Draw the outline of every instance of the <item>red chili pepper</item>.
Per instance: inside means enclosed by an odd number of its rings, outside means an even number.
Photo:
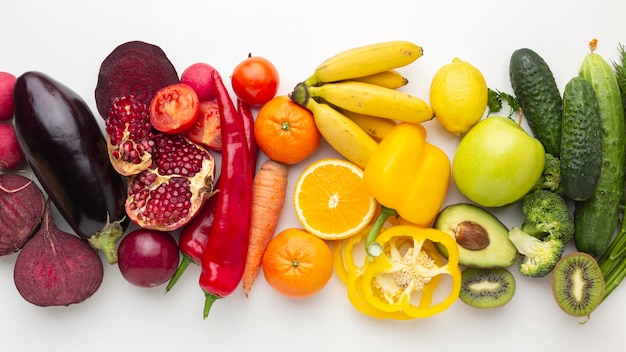
[[[238,110],[242,117],[246,134],[248,148],[250,152],[250,165],[252,172],[253,178],[256,172],[258,154],[258,148],[254,134],[254,119],[249,105],[245,103],[240,99],[238,99]]]
[[[181,261],[176,271],[168,283],[166,290],[167,293],[171,290],[191,263],[200,264],[205,247],[213,224],[215,208],[217,201],[217,194],[215,194],[207,200],[198,213],[189,223],[182,228],[179,240],[179,249],[182,255]],[[216,189],[219,189],[219,177],[216,183]]]
[[[237,288],[242,278],[248,248],[251,206],[251,193],[252,179],[249,152],[247,144],[243,119],[238,113],[217,70],[214,75],[216,91],[216,96],[220,111],[220,120],[223,145],[219,189],[215,211],[215,216],[201,260],[202,270],[199,281],[200,286],[205,293],[204,317],[206,318],[214,301],[230,294]]]
[[[166,292],[170,291],[180,278],[184,272],[191,263],[200,264],[201,260],[214,220],[215,214],[215,207],[217,203],[217,196],[212,196],[206,202],[196,216],[186,225],[182,229],[179,240],[179,248],[182,254],[182,259],[176,271],[168,283],[166,288]],[[243,120],[250,159],[250,165],[252,178],[256,172],[256,167],[258,156],[258,148],[254,135],[254,119],[249,105],[238,99],[238,110]],[[220,190],[219,177],[216,183],[216,189]]]

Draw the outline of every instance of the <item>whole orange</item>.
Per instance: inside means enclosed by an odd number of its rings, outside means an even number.
[[[305,298],[313,295],[321,290],[331,278],[333,271],[333,263],[332,252],[329,245],[323,240],[299,228],[288,228],[275,235],[266,248],[262,261],[262,267],[265,278],[269,285],[282,295],[293,298]]]
[[[313,116],[310,111],[294,102],[287,95],[281,95],[274,98],[262,106],[257,115],[254,125],[254,132],[257,145],[268,158],[288,165],[300,162],[315,152],[320,144],[321,135],[315,124]]]

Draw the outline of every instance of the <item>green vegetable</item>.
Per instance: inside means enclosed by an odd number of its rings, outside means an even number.
[[[509,238],[522,256],[518,265],[518,269],[522,275],[533,277],[543,277],[550,273],[563,254],[566,245],[572,238],[574,234],[574,224],[569,214],[565,199],[556,193],[546,190],[537,190],[529,192],[522,200],[522,211],[524,215],[524,220],[521,226],[513,227],[509,232]]]
[[[606,285],[603,299],[606,299],[613,290],[619,285],[626,275],[626,221],[622,219],[620,229],[607,250],[602,257],[598,260]],[[619,45],[619,60],[614,65],[616,78],[621,90],[623,105],[626,109],[626,100],[624,100],[626,92],[626,49],[623,45]]]
[[[513,52],[509,66],[509,76],[512,88],[530,128],[534,135],[544,146],[547,152],[560,158],[561,130],[562,99],[553,74],[548,65],[540,55],[528,48],[522,48]]]
[[[553,156],[552,154],[546,153],[545,156],[544,169],[541,176],[537,181],[533,189],[534,191],[539,189],[551,191],[560,195],[563,195],[564,193],[561,176],[561,163],[560,159]]]
[[[574,219],[576,228],[574,239],[577,250],[587,253],[596,258],[600,258],[608,248],[612,238],[619,224],[619,210],[623,192],[626,163],[626,128],[621,98],[616,76],[611,67],[601,56],[593,52],[596,46],[592,45],[592,52],[587,55],[583,61],[579,75],[587,80],[593,87],[597,97],[600,116],[602,133],[602,166],[595,191],[587,200],[575,203]]]
[[[561,166],[561,176],[565,195],[569,198],[576,201],[587,200],[595,190],[601,169],[602,140],[600,119],[598,103],[593,86],[585,79],[581,77],[574,77],[566,84],[563,95],[562,133],[560,162]]]
[[[511,117],[514,113],[519,111],[519,104],[516,97],[507,93],[496,90],[492,90],[491,88],[488,88],[488,104],[487,102],[488,111],[487,115],[491,115],[492,113],[496,113],[501,111],[503,107],[502,101],[504,100],[506,102],[510,109],[509,113],[506,117]]]
[[[513,227],[509,232],[509,238],[522,256],[519,262],[518,267],[519,271],[522,275],[536,278],[543,277],[551,273],[552,270],[558,261],[563,255],[565,246],[562,241],[549,237],[543,240],[525,233],[518,227]]]
[[[574,223],[570,215],[565,199],[559,195],[553,192],[545,190],[537,190],[526,195],[522,200],[522,210],[524,218],[521,229],[528,234],[540,238],[551,237],[559,240],[565,243],[569,242],[573,237],[575,232]]]
[[[624,45],[620,44],[618,48],[619,53],[619,57],[618,61],[613,63],[613,65],[621,95],[622,104],[626,112],[626,52],[626,48]]]

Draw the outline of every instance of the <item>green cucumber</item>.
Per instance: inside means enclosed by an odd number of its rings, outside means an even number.
[[[543,144],[546,151],[556,157],[560,157],[561,136],[562,100],[559,90],[552,72],[543,58],[533,50],[526,48],[522,48],[514,51],[510,58],[509,71],[510,82],[523,114],[534,136]]]
[[[565,195],[570,199],[577,201],[587,200],[594,192],[600,175],[601,167],[602,144],[601,123],[597,98],[593,86],[583,77],[573,77],[565,86],[563,94],[563,110],[562,119],[560,169],[562,183]]]
[[[578,250],[599,258],[607,249],[619,224],[619,212],[625,178],[626,154],[626,128],[619,88],[616,77],[610,65],[599,55],[592,51],[584,59],[578,75],[584,78],[593,86],[597,98],[601,122],[602,138],[602,167],[595,191],[587,200],[575,203],[574,217],[575,225],[575,245]]]

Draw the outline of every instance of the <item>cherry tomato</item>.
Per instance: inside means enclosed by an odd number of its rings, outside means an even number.
[[[150,115],[150,120],[155,129],[162,132],[174,134],[184,131],[194,124],[199,114],[199,100],[197,94],[189,85],[182,83],[167,86],[157,91],[151,101],[149,109]]]
[[[262,57],[249,56],[247,59],[238,64],[235,68],[231,77],[231,82],[233,90],[237,97],[250,106],[256,106],[264,104],[270,100],[276,95],[279,84],[279,74],[275,66],[268,60]]]
[[[160,285],[166,282],[172,277],[178,266],[179,262],[179,250],[176,241],[169,232],[144,229],[137,229],[127,234],[120,242],[118,248],[118,267],[123,277],[130,283],[136,286],[143,287],[152,287]]]
[[[220,151],[222,148],[221,127],[220,122],[219,108],[216,101],[204,101],[200,103],[200,111],[199,116],[194,124],[188,129],[184,133],[190,140],[203,145],[213,150]]]

